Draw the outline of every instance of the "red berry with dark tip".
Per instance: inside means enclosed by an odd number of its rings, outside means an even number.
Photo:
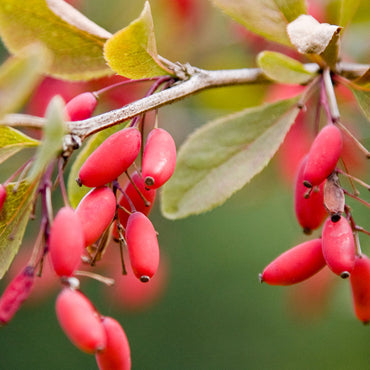
[[[150,220],[141,212],[135,212],[130,215],[128,219],[125,235],[131,265],[135,276],[143,282],[147,282],[154,275],[158,268],[159,262],[159,247],[156,232]]]
[[[58,212],[51,227],[49,239],[49,251],[52,264],[55,271],[59,276],[72,276],[80,264],[82,255],[85,245],[84,235],[82,225],[79,217],[71,207],[63,207]]]
[[[132,164],[138,155],[140,150],[141,142],[141,136],[139,131],[135,128],[126,128],[116,133],[115,133],[108,138],[90,155],[82,166],[79,173],[79,180],[81,184],[90,187],[99,187],[111,182],[128,169]]]
[[[342,147],[342,135],[340,130],[333,124],[329,124],[322,129],[316,137],[310,148],[304,173],[303,178],[306,187],[310,187],[321,184],[335,169],[341,153]]]
[[[176,163],[176,148],[175,143],[171,135],[166,131],[160,128],[155,128],[148,135],[144,150],[142,164],[142,173],[146,186],[155,189],[163,185],[172,175],[175,169]]]
[[[352,294],[353,302],[355,313],[357,318],[364,323],[370,323],[370,260],[364,253],[361,257],[356,256],[355,262],[355,266],[351,274],[350,279]]]
[[[123,329],[119,323],[112,318],[108,317],[104,317],[102,320],[102,324],[105,330],[107,340],[105,349],[97,353],[96,354],[96,359],[98,366],[100,370],[131,370],[131,359],[129,343],[127,339],[126,335]]]
[[[308,199],[306,196],[308,189],[303,184],[303,175],[307,159],[307,155],[301,162],[297,175],[295,187],[295,212],[297,220],[302,227],[305,233],[310,233],[310,231],[318,228],[323,222],[327,216],[327,213],[324,205],[323,192],[324,182],[310,192]]]
[[[114,217],[116,209],[116,199],[112,190],[107,187],[100,187],[91,190],[81,201],[77,207],[76,212],[80,219],[83,231],[85,242],[85,246],[91,245],[93,243],[99,238],[112,221]]]
[[[56,302],[56,314],[60,325],[63,330],[72,343],[81,350],[88,353],[94,353],[103,350],[106,346],[106,334],[99,315],[87,297],[80,292],[69,288],[64,288],[58,296]]]
[[[322,269],[326,264],[322,252],[322,244],[321,239],[314,239],[300,244],[288,250],[279,256],[266,267],[260,277],[261,281],[271,285],[289,285],[301,282],[312,276]]]
[[[325,221],[322,232],[323,254],[329,268],[336,274],[344,278],[349,277],[355,265],[355,243],[351,227],[348,221],[343,216],[336,222],[334,222],[329,218]]]
[[[93,93],[89,92],[85,92],[76,96],[67,103],[65,107],[65,111],[69,117],[70,121],[75,121],[84,120],[91,117],[93,112],[96,107],[98,102],[96,97]]]
[[[2,184],[0,184],[0,211],[1,211],[3,207],[6,200],[7,194],[5,186]]]

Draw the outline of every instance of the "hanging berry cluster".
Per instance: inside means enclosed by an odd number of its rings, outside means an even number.
[[[330,120],[317,134],[308,152],[301,160],[296,175],[294,195],[295,216],[306,235],[322,226],[321,236],[297,245],[280,255],[267,266],[260,275],[260,281],[272,285],[292,285],[303,281],[313,276],[326,266],[335,274],[341,277],[350,279],[354,308],[357,318],[364,323],[370,322],[370,259],[361,252],[358,235],[358,231],[368,232],[355,223],[352,216],[350,207],[345,203],[345,193],[367,204],[367,203],[344,189],[340,184],[338,174],[346,175],[352,180],[358,180],[363,185],[367,185],[341,170],[338,165],[342,155],[343,141],[342,129],[338,127],[339,117],[332,116],[326,100],[321,100]]]
[[[155,199],[156,192],[171,176],[176,166],[176,147],[172,136],[166,131],[160,128],[154,128],[149,132],[144,145],[142,136],[144,119],[136,119],[129,126],[109,136],[86,160],[80,169],[77,184],[92,188],[81,200],[75,210],[69,205],[63,178],[63,156],[59,161],[59,170],[58,177],[65,205],[56,214],[53,221],[50,195],[51,179],[54,163],[46,170],[41,183],[39,193],[42,197],[43,214],[40,231],[32,256],[26,267],[12,280],[0,299],[0,323],[5,324],[9,322],[21,305],[31,294],[37,267],[41,271],[44,258],[48,253],[53,269],[62,282],[63,288],[56,301],[56,314],[61,327],[71,342],[84,352],[95,354],[97,363],[100,369],[131,369],[130,348],[124,331],[118,322],[112,318],[101,315],[89,300],[79,289],[80,283],[76,276],[80,275],[91,277],[111,285],[114,280],[88,271],[78,271],[81,265],[86,264],[93,266],[103,258],[112,236],[119,245],[123,275],[126,274],[124,255],[129,257],[130,269],[141,283],[147,283],[156,273],[159,265],[160,255],[156,231],[148,217]],[[65,112],[69,120],[79,120],[89,118],[98,104],[96,93],[85,92],[77,96],[66,104]],[[0,207],[6,200],[6,186],[0,185]],[[126,177],[124,184],[120,186],[119,177]]]

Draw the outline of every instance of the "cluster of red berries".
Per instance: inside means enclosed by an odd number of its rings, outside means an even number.
[[[340,186],[336,168],[342,149],[342,135],[340,130],[335,124],[328,124],[318,134],[312,144],[308,153],[301,161],[296,178],[295,189],[295,211],[297,219],[303,230],[307,234],[323,225],[321,237],[300,244],[286,251],[269,264],[260,275],[260,281],[273,285],[289,285],[301,282],[313,276],[327,265],[331,271],[343,278],[350,278],[354,306],[357,318],[365,323],[370,322],[370,261],[367,256],[360,252],[356,245],[352,220],[347,216],[343,189]]]

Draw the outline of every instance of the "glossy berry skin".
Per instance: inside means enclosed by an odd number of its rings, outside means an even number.
[[[309,198],[304,198],[308,190],[303,184],[303,174],[307,160],[306,156],[301,162],[297,174],[295,186],[295,212],[297,220],[302,227],[305,233],[309,234],[313,230],[317,229],[323,222],[327,216],[327,213],[324,205],[323,192],[324,183],[320,184],[319,187],[313,189],[310,193]]]
[[[128,169],[139,154],[141,143],[141,136],[139,131],[135,128],[126,128],[108,137],[91,155],[90,155],[82,166],[79,173],[79,181],[84,185],[90,187],[96,187],[103,186],[111,182]]]
[[[133,184],[129,181],[123,189],[127,197],[123,194],[120,199],[119,204],[131,212],[131,206],[127,198],[128,196],[135,208],[135,210],[144,214],[147,216],[149,214],[154,202],[156,194],[156,189],[147,189],[143,179],[136,171],[130,176],[132,180],[137,187],[145,198],[150,204],[147,206],[144,201],[135,188]],[[127,222],[129,215],[128,213],[121,209],[119,209],[118,212],[119,220],[123,227],[126,227]]]
[[[153,189],[159,188],[161,186],[171,177],[175,169],[176,163],[176,148],[175,143],[171,135],[166,131],[160,128],[155,128],[148,135],[144,150],[142,164],[142,173],[146,186]]]
[[[316,137],[310,148],[304,173],[304,181],[306,186],[310,187],[321,184],[335,169],[341,153],[342,147],[342,135],[339,129],[333,124],[329,124],[322,129]]]
[[[0,184],[0,211],[1,211],[3,207],[6,200],[7,195],[5,186],[2,184]]]
[[[98,314],[89,300],[79,291],[68,288],[64,288],[57,297],[56,304],[56,314],[60,325],[64,332],[74,345],[84,352],[91,353],[102,350],[106,347],[106,336],[105,331]]]
[[[355,243],[351,227],[348,221],[343,216],[336,222],[334,222],[329,218],[325,221],[322,232],[323,254],[329,268],[336,274],[344,278],[348,278],[353,269],[355,262]]]
[[[98,102],[96,97],[93,93],[89,92],[85,92],[76,96],[67,103],[65,107],[65,111],[69,117],[70,121],[75,121],[84,120],[91,117],[93,112],[96,107]]]
[[[5,290],[0,298],[0,324],[3,325],[7,323],[11,320],[22,304],[29,296],[31,292],[34,285],[34,268],[31,266],[26,266],[9,284]]]
[[[76,213],[80,219],[83,231],[85,242],[85,246],[88,246],[92,244],[101,236],[104,231],[110,224],[114,217],[116,208],[116,199],[112,190],[107,187],[100,187],[91,190],[81,201],[76,209]]]
[[[265,282],[271,285],[289,285],[301,282],[312,276],[322,269],[326,264],[322,252],[322,244],[321,239],[314,239],[300,244],[288,250],[279,256],[266,267],[260,277],[261,282]]]
[[[128,219],[125,236],[127,244],[131,266],[136,277],[140,279],[143,282],[147,282],[154,275],[158,268],[159,262],[159,247],[156,232],[150,220],[141,212],[135,212],[130,215]]]
[[[359,320],[366,324],[370,322],[370,260],[367,256],[363,254],[361,258],[356,255],[355,266],[351,274],[350,279],[352,294],[354,308],[356,316]]]
[[[112,318],[108,317],[104,317],[102,320],[102,324],[105,330],[107,340],[106,344],[106,348],[102,351],[96,353],[96,359],[98,366],[100,370],[131,370],[131,360],[130,349],[128,341],[125,333],[121,326],[117,321]]]
[[[52,264],[57,275],[62,276],[72,276],[78,267],[81,261],[81,256],[85,246],[85,242],[83,230],[79,217],[71,207],[63,207],[58,212],[51,227],[49,239],[49,251]]]

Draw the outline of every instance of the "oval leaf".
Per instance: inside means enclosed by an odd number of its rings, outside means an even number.
[[[239,190],[266,166],[279,147],[299,111],[297,107],[298,97],[295,98],[244,110],[233,115],[210,122],[193,133],[180,148],[176,168],[173,176],[163,188],[161,207],[164,216],[171,219],[183,218],[192,214],[198,214],[209,210],[221,204],[235,192]]]
[[[29,0],[25,1],[13,0],[0,0],[0,34],[5,45],[11,53],[16,54],[24,47],[37,41],[46,46],[52,57],[52,64],[44,71],[57,77],[72,79],[87,79],[94,78],[109,74],[111,70],[107,67],[103,55],[103,44],[112,35],[90,21],[75,9],[63,1],[57,0]],[[63,18],[56,14],[63,14]]]
[[[280,83],[293,84],[301,84],[306,83],[312,79],[315,74],[306,70],[303,64],[287,56],[277,52],[266,51],[260,53],[257,58],[257,63],[267,77],[275,81]]]
[[[128,26],[114,34],[106,43],[104,47],[104,55],[107,62],[113,71],[122,76],[132,79],[148,78],[172,74],[171,71],[167,70],[158,60],[154,31],[154,27],[149,2],[146,2],[143,10],[140,16]]]
[[[0,126],[0,163],[4,162],[4,161],[24,148],[36,146],[40,143],[38,141],[31,138],[19,131],[15,129],[8,127],[4,126]]]
[[[20,184],[11,183],[6,186],[7,198],[0,213],[0,279],[1,279],[11,264],[14,257],[17,253],[23,237],[33,205],[33,197],[37,188],[37,182],[22,181]],[[15,186],[17,190],[14,192]]]
[[[20,109],[33,90],[42,78],[42,72],[47,68],[48,55],[45,49],[39,44],[34,44],[21,51],[18,56],[9,58],[0,68],[0,116]]]
[[[340,7],[338,23],[340,26],[345,27],[349,24],[356,13],[358,9],[361,2],[361,0],[341,0],[340,3]]]
[[[128,124],[123,125],[117,125],[104,130],[96,134],[90,138],[73,163],[68,179],[67,185],[68,195],[69,200],[72,207],[76,208],[80,201],[91,189],[85,186],[79,186],[76,181],[78,177],[79,171],[82,165],[93,151],[106,139],[111,135],[116,132],[120,130]]]
[[[66,131],[64,123],[64,100],[59,96],[53,97],[46,110],[46,123],[44,127],[44,135],[41,144],[38,148],[32,168],[30,172],[30,178],[34,179],[44,172],[47,166],[60,155],[63,149],[63,142]]]
[[[213,0],[213,3],[227,14],[243,25],[251,31],[275,42],[286,45],[291,46],[289,39],[286,32],[286,27],[288,23],[292,21],[300,15],[306,13],[306,6],[304,0],[291,1],[285,0]]]

